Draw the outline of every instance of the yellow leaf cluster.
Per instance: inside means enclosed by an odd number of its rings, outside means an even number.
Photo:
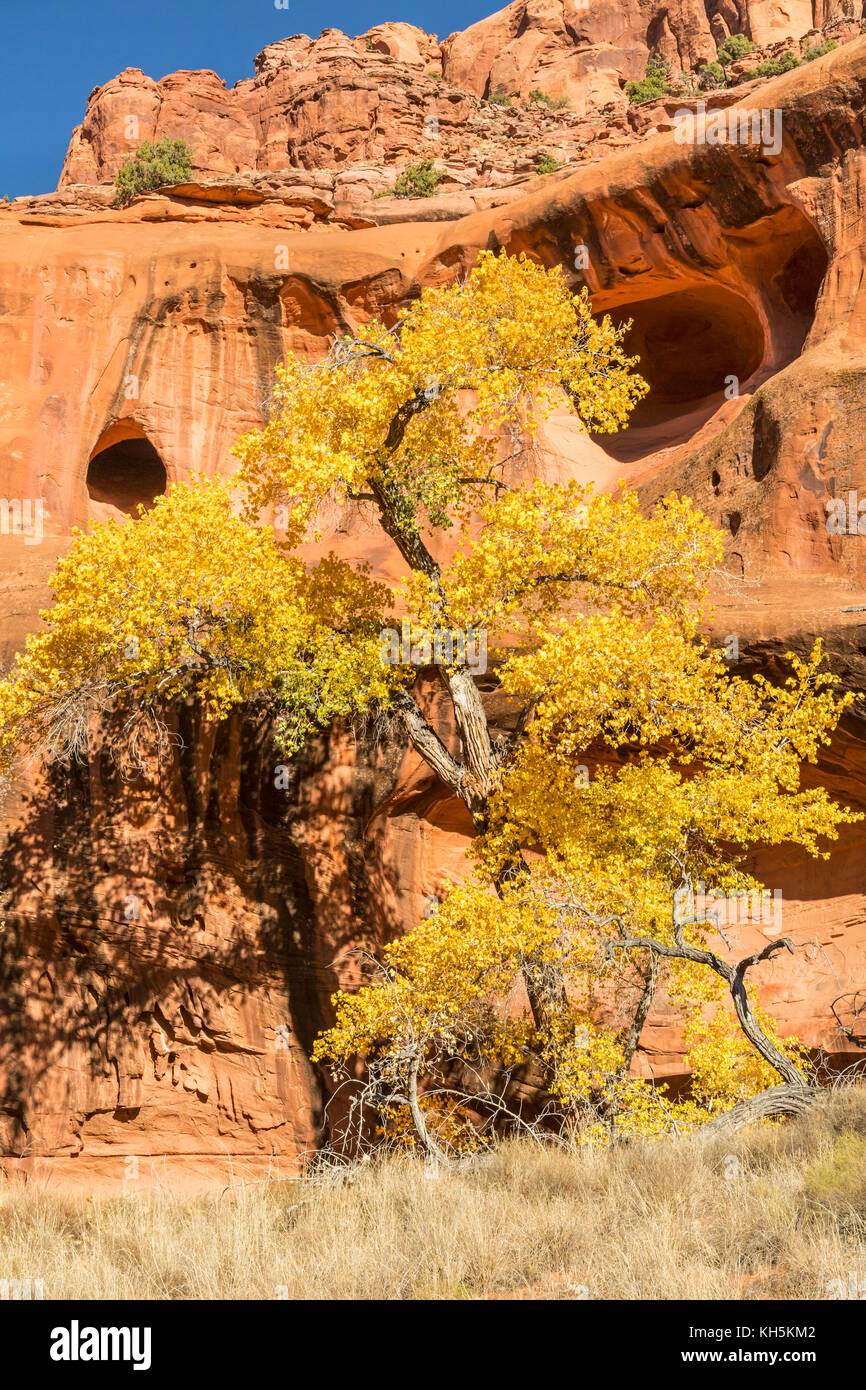
[[[478,503],[497,474],[497,434],[512,426],[530,434],[541,417],[560,403],[569,403],[586,427],[603,432],[620,428],[648,388],[620,346],[626,328],[594,320],[586,294],[570,295],[561,268],[547,270],[525,258],[483,252],[465,281],[427,289],[388,328],[377,321],[361,327],[353,339],[336,343],[322,362],[309,366],[293,358],[277,369],[277,384],[269,424],[239,440],[234,450],[242,465],[239,481],[247,491],[251,516],[280,504],[288,508],[290,541],[300,538],[326,496],[366,496],[384,487],[399,501],[401,520],[407,527],[446,526],[469,505]]]
[[[562,270],[486,251],[465,279],[425,290],[390,323],[368,322],[312,365],[291,356],[279,368],[269,421],[238,441],[236,485],[198,480],[177,487],[130,523],[108,522],[77,538],[51,580],[55,601],[0,686],[0,772],[19,752],[75,752],[92,718],[128,697],[145,709],[194,692],[214,718],[262,697],[277,711],[289,752],[316,726],[392,701],[414,672],[382,661],[380,631],[407,610],[412,634],[474,628],[518,642],[498,662],[501,689],[521,718],[522,738],[482,739],[451,785],[494,787],[476,816],[475,878],[448,893],[438,913],[388,948],[377,971],[357,992],[337,994],[335,1024],[316,1042],[313,1057],[339,1070],[361,1053],[400,1094],[410,1057],[432,1083],[438,1069],[457,1063],[492,1069],[542,1067],[550,1095],[590,1138],[656,1133],[691,1122],[766,1085],[773,1075],[731,1025],[714,974],[701,965],[659,955],[677,944],[676,894],[686,880],[733,892],[761,887],[743,865],[754,846],[792,844],[819,855],[854,815],[802,780],[802,764],[816,761],[851,697],[835,697],[819,644],[781,686],[737,675],[702,634],[710,578],[722,559],[721,535],[688,499],[670,495],[644,516],[636,494],[539,481],[517,488],[505,465],[510,444],[529,439],[546,413],[567,404],[587,430],[621,429],[648,389],[621,345],[625,329],[593,318],[586,293],[571,295]],[[627,1023],[657,966],[662,988],[687,1021],[695,1096],[675,1104],[631,1070]],[[372,506],[412,573],[396,593],[333,556],[307,566],[301,548],[327,498]],[[435,1085],[425,1104],[443,1144],[466,1145],[466,1115],[449,1105],[436,1110]],[[440,567],[419,536],[458,527],[454,557]],[[710,939],[711,925],[687,921],[684,940],[696,947]],[[763,1029],[790,1059],[800,1055],[761,1014]],[[386,1125],[406,1125],[400,1101],[386,1107]],[[275,540],[269,512],[284,507],[283,540]],[[463,679],[463,713],[484,718]],[[453,667],[442,678],[454,700]]]
[[[276,544],[270,532],[249,527],[235,513],[226,484],[197,480],[177,486],[132,524],[109,520],[77,538],[52,577],[54,605],[41,615],[46,627],[30,637],[0,689],[0,753],[8,764],[16,749],[62,751],[70,726],[109,706],[115,695],[132,689],[140,706],[171,699],[195,689],[214,718],[222,717],[237,703],[263,694],[290,711],[290,744],[296,746],[310,728],[377,700],[386,705],[401,673],[381,666],[379,632],[390,598],[387,589],[331,556],[310,571]]]

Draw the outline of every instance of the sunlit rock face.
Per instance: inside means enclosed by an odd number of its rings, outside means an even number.
[[[508,186],[474,177],[410,205],[374,199],[374,173],[350,200],[336,138],[318,140],[309,102],[305,140],[286,155],[289,127],[275,138],[283,91],[303,82],[310,53],[360,82],[371,54],[427,82],[436,62],[473,111],[491,82],[495,46],[480,47],[474,76],[458,66],[469,49],[457,35],[440,47],[409,25],[371,30],[371,45],[339,35],[272,45],[240,94],[182,73],[162,84],[117,79],[141,115],[179,100],[219,151],[188,187],[113,211],[99,183],[119,156],[105,87],[69,151],[62,193],[0,210],[0,442],[6,498],[40,505],[38,525],[5,526],[0,537],[0,635],[5,663],[37,624],[52,566],[78,525],[131,512],[190,474],[231,474],[233,440],[260,421],[273,367],[288,349],[315,360],[331,338],[375,316],[389,320],[424,287],[465,272],[483,247],[526,253],[588,285],[595,309],[633,322],[632,341],[654,390],[621,437],[588,437],[564,413],[552,416],[522,467],[529,473],[637,486],[648,506],[671,488],[686,492],[726,530],[726,574],[717,580],[714,628],[744,669],[782,674],[784,656],[824,636],[835,670],[858,692],[866,688],[864,614],[866,573],[856,494],[864,479],[864,110],[866,39],[741,95],[782,112],[782,152],[679,142],[674,130],[630,130],[622,145],[542,180],[510,169]],[[146,749],[143,768],[124,777],[97,738],[87,767],[30,770],[8,798],[2,874],[11,891],[3,950],[0,1133],[6,1169],[122,1185],[137,1170],[148,1180],[212,1182],[216,1173],[286,1171],[321,1140],[328,1082],[306,1059],[335,987],[357,980],[356,946],[376,946],[419,919],[431,897],[464,872],[469,820],[398,733],[335,729],[287,765],[261,712],[249,711],[214,729],[183,706],[161,763]],[[787,1028],[841,1060],[856,1055],[833,1019],[833,1000],[866,986],[866,830],[847,826],[829,862],[779,851],[756,865],[769,888],[783,890],[783,930],[805,949],[760,967],[761,997]],[[853,806],[864,802],[864,726],[858,702],[819,768],[807,770]],[[322,544],[394,578],[401,570],[391,544],[366,514],[326,516]],[[661,1000],[645,1030],[640,1069],[677,1080],[685,1074],[677,1021]],[[561,6],[512,7],[476,29],[498,33],[526,8],[531,21],[513,41],[549,33],[521,70],[535,86],[546,54],[559,51]],[[681,7],[669,23],[677,43],[700,45],[706,12]],[[425,678],[421,697],[447,743],[455,738],[436,681]],[[827,530],[828,502],[854,495],[854,526]],[[509,727],[492,668],[484,695],[496,727]],[[364,153],[371,169],[403,147],[386,133]],[[738,945],[751,950],[775,927],[738,924]],[[260,112],[228,139],[238,102],[249,112],[255,85]]]
[[[90,94],[83,122],[73,133],[60,178],[60,189],[112,179],[139,139],[186,138],[192,145],[197,173],[226,176],[247,171],[281,171],[292,165],[307,170],[331,169],[367,160],[380,164],[415,157],[427,138],[430,118],[436,116],[441,138],[453,136],[466,147],[466,121],[477,112],[479,100],[494,96],[524,99],[537,90],[552,99],[566,98],[573,114],[590,117],[609,104],[623,102],[623,81],[641,78],[650,53],[661,53],[675,72],[695,70],[715,58],[717,45],[731,33],[746,33],[761,49],[833,24],[855,26],[863,11],[862,0],[790,0],[783,6],[769,0],[616,0],[515,0],[511,5],[442,41],[408,24],[381,24],[356,39],[329,27],[316,40],[300,34],[269,44],[255,60],[254,76],[229,88],[213,71],[179,71],[156,81],[132,67]]]

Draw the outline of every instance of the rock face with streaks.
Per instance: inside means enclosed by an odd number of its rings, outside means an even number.
[[[389,320],[422,289],[466,271],[484,246],[525,252],[589,285],[595,310],[634,320],[631,342],[654,389],[625,435],[592,439],[563,414],[547,422],[527,467],[545,475],[636,485],[648,505],[672,487],[690,494],[727,532],[726,574],[718,582],[715,633],[734,640],[740,668],[779,672],[786,651],[805,652],[819,634],[849,688],[866,690],[864,622],[866,563],[859,525],[827,530],[827,504],[866,487],[862,452],[865,372],[866,38],[782,77],[723,94],[729,112],[762,105],[782,113],[781,149],[678,142],[665,107],[616,147],[543,178],[510,172],[511,183],[466,176],[434,199],[406,202],[373,196],[398,145],[367,119],[360,145],[338,111],[340,84],[392,63],[422,92],[436,63],[472,113],[502,58],[532,86],[579,29],[573,15],[546,3],[512,6],[478,27],[471,82],[460,35],[440,45],[408,25],[382,25],[363,39],[289,39],[265,49],[253,80],[228,94],[214,76],[179,74],[159,84],[125,74],[95,95],[70,150],[60,192],[0,210],[0,443],[6,508],[0,538],[0,656],[7,663],[46,602],[48,574],[76,526],[128,511],[190,473],[231,473],[230,444],[259,420],[274,365],[289,348],[314,360],[331,338],[374,316]],[[100,1182],[221,1181],[237,1174],[287,1170],[321,1139],[326,1081],[306,1060],[335,988],[358,977],[353,948],[377,945],[419,918],[429,897],[463,873],[468,817],[398,735],[336,729],[284,766],[263,716],[251,710],[214,729],[183,706],[168,756],[125,778],[98,741],[86,768],[29,770],[7,799],[1,879],[11,892],[0,942],[0,1151],[7,1171]],[[784,894],[784,928],[804,949],[762,968],[763,998],[787,1027],[840,1060],[856,1055],[832,1018],[831,1001],[866,986],[866,829],[850,825],[827,863],[780,852],[757,864],[764,881]],[[105,185],[120,155],[111,132],[134,95],[142,136],[181,133],[168,115],[187,112],[211,152],[190,183],[113,211]],[[866,803],[866,722],[858,702],[820,767],[807,771],[853,805]],[[668,9],[665,24],[691,62],[706,26],[774,26],[778,10],[724,0],[708,19],[704,7]],[[365,515],[326,517],[323,543],[392,577],[400,571],[390,543]],[[683,1076],[682,1042],[664,1000],[650,1016],[638,1065],[660,1077]],[[335,72],[315,118],[308,71],[312,51]],[[421,696],[447,743],[455,738],[435,682],[426,679]],[[624,44],[616,19],[594,4],[591,43]],[[495,726],[506,730],[510,718],[491,671],[483,691]],[[758,945],[761,930],[744,925],[737,945]]]
[[[271,44],[255,59],[255,76],[230,88],[212,71],[179,71],[156,81],[132,67],[91,93],[82,124],[74,130],[60,179],[60,190],[110,182],[140,141],[182,137],[191,145],[195,174],[212,179],[251,173],[281,174],[290,169],[346,171],[361,164],[380,170],[374,192],[386,187],[384,171],[413,162],[422,152],[454,166],[451,173],[475,185],[507,178],[545,147],[563,159],[581,156],[589,142],[629,134],[624,83],[641,77],[651,52],[668,59],[673,76],[693,74],[716,57],[716,46],[731,33],[745,33],[762,49],[821,30],[846,37],[858,31],[864,0],[792,0],[784,7],[766,0],[679,0],[673,5],[655,0],[515,0],[510,6],[440,42],[409,24],[383,24],[354,39],[331,27],[314,40],[300,34]]]

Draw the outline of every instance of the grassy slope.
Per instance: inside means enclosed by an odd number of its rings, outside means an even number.
[[[731,1143],[682,1142],[573,1154],[540,1149],[528,1140],[506,1144],[495,1157],[471,1169],[430,1178],[413,1160],[396,1158],[360,1167],[352,1177],[253,1185],[194,1199],[163,1197],[77,1200],[23,1191],[0,1194],[0,1268],[6,1278],[43,1279],[45,1298],[536,1298],[721,1299],[830,1298],[834,1279],[849,1287],[853,1275],[866,1295],[866,1085],[829,1094],[808,1116],[792,1124],[759,1127]]]

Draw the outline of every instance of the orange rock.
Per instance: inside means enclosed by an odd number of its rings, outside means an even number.
[[[866,39],[751,91],[725,96],[731,112],[761,103],[783,112],[784,143],[777,158],[747,146],[683,145],[672,131],[647,137],[539,181],[512,148],[507,165],[455,159],[449,192],[410,203],[372,198],[394,175],[383,164],[405,145],[415,157],[427,97],[490,122],[506,142],[545,128],[546,113],[480,106],[496,56],[481,25],[476,72],[462,92],[455,81],[469,49],[454,36],[443,45],[444,85],[426,76],[431,50],[409,25],[371,30],[371,49],[334,31],[269,46],[252,79],[227,93],[213,74],[177,74],[157,84],[130,70],[95,94],[70,150],[60,192],[0,211],[0,436],[6,497],[44,502],[44,535],[0,534],[0,605],[4,662],[36,624],[49,572],[77,524],[126,511],[168,480],[232,472],[231,443],[259,420],[274,366],[288,348],[314,359],[332,336],[377,315],[388,320],[421,289],[467,270],[483,246],[526,252],[589,286],[596,311],[633,319],[632,340],[654,389],[626,435],[590,439],[563,413],[541,432],[531,467],[547,476],[591,478],[604,489],[627,477],[649,504],[672,487],[690,494],[727,531],[727,579],[717,587],[716,635],[736,638],[743,667],[779,672],[784,654],[824,634],[833,663],[851,689],[865,688],[863,615],[841,610],[866,604],[866,560],[859,535],[827,532],[827,500],[866,486],[862,457],[866,317],[863,214]],[[378,944],[420,918],[430,897],[463,872],[468,817],[398,736],[351,738],[339,728],[313,741],[285,774],[267,727],[237,715],[215,730],[185,706],[177,712],[178,745],[162,767],[126,783],[98,744],[87,768],[31,775],[9,800],[3,874],[14,890],[2,952],[2,1141],[8,1166],[69,1182],[73,1171],[123,1185],[131,1167],[222,1182],[228,1162],[255,1173],[297,1162],[320,1138],[325,1080],[306,1061],[335,987],[358,978],[352,947]],[[756,862],[766,883],[784,889],[785,927],[805,950],[761,969],[763,1001],[810,1044],[843,1059],[855,1054],[832,1020],[832,998],[863,987],[866,974],[866,829],[851,826],[826,864],[779,853]],[[151,134],[199,131],[207,159],[187,186],[113,211],[104,185],[123,155],[117,123],[130,107]],[[525,46],[511,8],[483,24],[514,40],[513,69],[542,87],[542,56],[559,49],[562,6],[530,8]],[[851,804],[863,803],[865,728],[856,707],[815,775]],[[326,517],[323,542],[393,578],[400,570],[390,543],[364,515]],[[675,1080],[685,1071],[676,1019],[663,1003],[649,1019],[640,1068]],[[670,32],[700,50],[701,15],[684,7],[671,13]],[[425,680],[421,693],[445,740],[455,737],[437,684]],[[492,688],[485,697],[497,727],[507,728],[508,708]],[[372,127],[360,110],[387,111],[392,125]],[[761,929],[745,928],[742,947],[758,945]]]

